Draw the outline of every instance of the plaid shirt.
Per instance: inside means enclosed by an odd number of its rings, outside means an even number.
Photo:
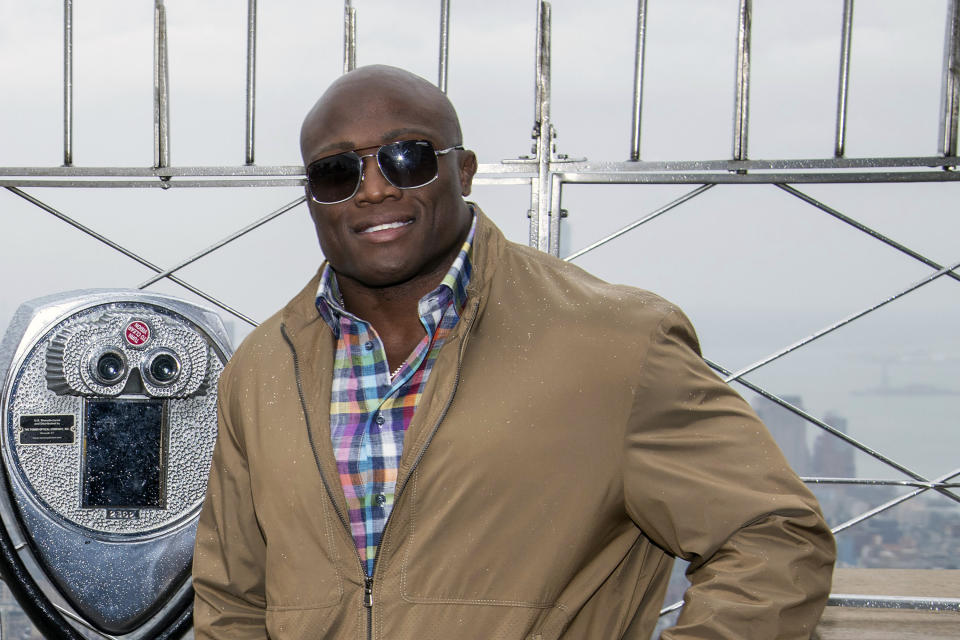
[[[320,313],[337,337],[330,408],[331,437],[341,484],[347,501],[351,529],[361,561],[369,576],[373,575],[375,557],[386,522],[393,507],[398,468],[403,449],[404,437],[442,344],[459,319],[466,300],[466,289],[471,273],[470,255],[477,220],[475,216],[463,247],[439,286],[419,301],[418,312],[426,334],[392,379],[383,345],[372,325],[344,310],[334,270],[328,264],[321,276],[316,304]]]

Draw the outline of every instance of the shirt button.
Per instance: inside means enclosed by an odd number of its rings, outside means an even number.
[[[386,420],[380,412],[378,412],[375,419],[377,424],[381,426],[385,423]]]
[[[372,341],[368,341],[364,343],[364,349],[368,351],[372,351],[374,347],[374,343]]]
[[[376,502],[378,506],[382,507],[386,504],[386,499],[385,495],[379,493],[376,497]]]

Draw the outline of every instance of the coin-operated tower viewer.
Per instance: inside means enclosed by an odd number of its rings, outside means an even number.
[[[216,437],[216,384],[231,351],[221,319],[210,310],[170,297],[136,291],[90,290],[41,298],[24,304],[16,313],[0,348],[0,372],[3,380],[1,445],[4,482],[0,489],[0,566],[5,582],[46,639],[81,638],[78,629],[92,630],[105,637],[133,640],[179,637],[190,625],[192,592],[189,574],[197,520]]]

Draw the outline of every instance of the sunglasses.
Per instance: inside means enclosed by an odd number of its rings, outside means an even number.
[[[363,155],[350,151],[319,159],[309,165],[306,170],[307,190],[311,199],[320,204],[334,204],[350,200],[359,190],[363,177],[363,159],[375,156],[380,173],[393,186],[400,189],[411,189],[425,186],[438,178],[438,157],[454,150],[463,150],[460,144],[436,151],[431,142],[424,140],[404,140],[382,145],[373,153]]]

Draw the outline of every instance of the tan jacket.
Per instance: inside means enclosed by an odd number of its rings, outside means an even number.
[[[507,240],[481,213],[465,312],[443,347],[405,439],[395,506],[383,536],[372,584],[368,586],[346,522],[347,508],[336,470],[328,425],[334,339],[315,308],[316,278],[287,307],[250,334],[221,377],[219,437],[198,532],[194,567],[196,637],[229,639],[448,640],[565,640],[647,639],[656,623],[674,554],[692,562],[691,586],[679,624],[662,638],[806,639],[817,621],[829,589],[835,546],[812,496],[798,479],[747,404],[711,372],[701,359],[693,329],[678,309],[646,291],[604,283],[574,266]]]

